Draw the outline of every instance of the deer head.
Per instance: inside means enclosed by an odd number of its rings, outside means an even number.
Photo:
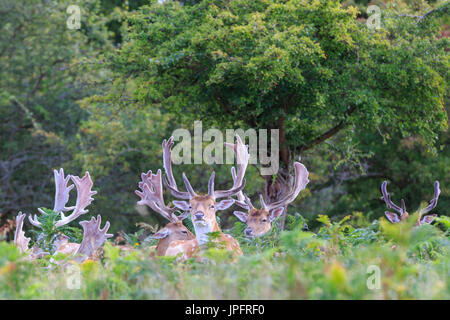
[[[190,215],[200,244],[207,241],[207,233],[215,231],[220,231],[216,221],[216,212],[219,210],[224,210],[230,207],[234,203],[234,199],[230,198],[218,202],[217,199],[230,197],[242,191],[245,185],[245,181],[244,177],[249,158],[248,147],[243,144],[239,136],[236,134],[237,143],[233,144],[225,143],[226,146],[234,150],[237,160],[238,173],[235,181],[233,187],[227,190],[215,190],[214,184],[215,174],[213,171],[208,182],[208,193],[204,195],[200,195],[195,192],[184,172],[182,176],[187,192],[181,192],[178,188],[172,172],[171,149],[173,145],[173,136],[168,141],[164,140],[162,144],[163,150],[164,167],[166,174],[164,182],[171,192],[173,196],[179,199],[185,199],[180,201],[172,201],[175,206]]]
[[[390,194],[388,193],[386,188],[387,184],[387,181],[384,181],[381,186],[382,197],[381,199],[385,202],[388,209],[392,209],[398,212],[400,214],[393,213],[385,210],[385,214],[389,221],[393,223],[397,223],[406,219],[409,217],[409,213],[406,210],[405,202],[401,198],[401,206],[394,204],[391,200]],[[427,206],[421,211],[415,226],[418,226],[424,224],[431,223],[437,215],[436,214],[424,215],[429,212],[436,207],[440,193],[439,182],[435,180],[434,189],[434,196]]]
[[[158,170],[156,176],[151,170],[146,173],[142,173],[141,176],[142,181],[138,184],[141,191],[137,190],[134,192],[142,199],[136,203],[142,205],[146,205],[156,212],[162,215],[166,219],[170,222],[167,224],[150,238],[159,240],[156,250],[156,255],[165,255],[167,248],[172,241],[179,240],[186,240],[193,239],[196,237],[183,225],[182,220],[187,217],[189,213],[187,212],[179,216],[174,213],[176,208],[167,206],[164,201],[161,174],[161,170]]]
[[[264,235],[271,229],[273,221],[282,214],[286,206],[296,198],[300,191],[304,189],[309,182],[308,177],[309,173],[305,166],[299,162],[294,162],[295,176],[295,182],[291,191],[284,197],[280,200],[270,204],[266,204],[261,194],[260,199],[261,208],[257,209],[253,206],[249,198],[241,192],[238,195],[238,199],[236,202],[239,206],[247,210],[247,213],[240,211],[235,211],[232,213],[248,226],[244,231],[245,235],[249,237],[258,237]],[[232,167],[232,174],[234,180],[236,175]]]

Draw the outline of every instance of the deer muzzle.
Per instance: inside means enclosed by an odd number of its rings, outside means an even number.
[[[252,229],[248,227],[248,229],[247,227],[244,231],[245,236],[249,237],[253,237],[254,236],[253,233]]]
[[[196,212],[194,215],[195,221],[203,221],[204,219],[204,213],[200,211]]]

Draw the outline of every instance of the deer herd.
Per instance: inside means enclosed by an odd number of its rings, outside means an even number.
[[[248,226],[244,231],[246,237],[260,237],[270,231],[275,220],[285,211],[287,207],[309,183],[309,172],[301,162],[294,162],[295,181],[290,192],[277,201],[267,204],[262,195],[259,196],[260,208],[255,208],[243,190],[246,184],[245,174],[249,159],[248,147],[236,134],[236,144],[224,143],[233,150],[237,161],[237,170],[232,166],[231,173],[233,184],[228,190],[215,190],[215,172],[211,173],[208,183],[208,194],[197,193],[183,172],[182,177],[186,191],[181,191],[178,187],[172,171],[172,155],[173,137],[162,142],[164,177],[160,168],[154,174],[151,170],[141,174],[141,180],[135,193],[140,199],[137,204],[147,206],[169,222],[150,237],[158,240],[154,253],[158,256],[175,256],[180,260],[191,258],[200,259],[201,254],[208,243],[213,242],[231,252],[235,257],[243,254],[237,239],[222,231],[216,218],[216,212],[227,209],[235,204],[245,211],[233,211],[234,215]],[[93,183],[88,171],[82,178],[70,175],[65,176],[62,168],[59,172],[54,170],[55,188],[55,198],[53,211],[61,215],[54,225],[55,229],[64,226],[89,212],[86,208],[93,200],[93,196],[98,192],[92,190]],[[52,256],[61,253],[72,256],[75,262],[83,262],[94,257],[107,239],[114,235],[106,233],[111,223],[107,222],[101,229],[101,217],[79,222],[83,229],[83,237],[81,243],[69,243],[69,237],[60,233],[52,243]],[[16,218],[16,229],[13,243],[30,259],[36,259],[51,254],[36,246],[29,247],[30,238],[25,237],[23,226],[26,215],[20,212]],[[387,208],[397,211],[400,215],[388,211],[384,212],[390,222],[397,223],[409,218],[402,198],[400,206],[395,205],[386,189],[387,182],[385,180],[380,187]],[[440,192],[438,180],[434,186],[434,196],[426,208],[422,210],[416,224],[417,226],[432,222],[436,214],[426,215],[436,206]],[[77,195],[75,206],[66,208],[70,191],[75,186]],[[174,198],[173,205],[167,204],[164,199],[163,178],[165,186]],[[27,218],[31,224],[39,229],[43,227],[37,216]],[[195,235],[183,224],[183,220],[190,217]],[[38,208],[41,214],[46,213]],[[74,183],[68,186],[70,180]],[[183,212],[177,215],[176,211]],[[64,214],[71,211],[69,215]]]

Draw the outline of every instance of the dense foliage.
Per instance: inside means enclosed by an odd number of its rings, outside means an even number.
[[[0,245],[0,298],[254,298],[318,298],[385,299],[430,298],[449,299],[448,266],[449,228],[450,138],[448,130],[449,2],[444,0],[403,0],[393,1],[341,0],[193,0],[187,1],[127,0],[0,0]],[[278,177],[261,177],[256,166],[247,167],[245,191],[253,200],[272,187],[273,181],[289,181],[292,177],[291,165],[300,155],[310,174],[310,184],[288,208],[285,231],[281,223],[262,239],[243,238],[244,225],[231,214],[233,207],[217,215],[221,226],[237,238],[245,254],[233,265],[225,251],[211,247],[207,254],[209,262],[174,263],[173,258],[149,258],[150,235],[167,222],[148,208],[136,205],[138,198],[134,193],[142,172],[162,168],[161,140],[169,137],[175,129],[184,128],[193,131],[193,121],[202,119],[204,128],[280,129],[280,170]],[[37,208],[50,208],[54,191],[52,171],[61,167],[77,176],[89,169],[97,194],[85,218],[99,214],[111,223],[110,231],[136,248],[123,255],[109,241],[101,261],[81,264],[81,290],[70,290],[60,272],[70,272],[45,260],[29,262],[7,240],[14,238],[14,218],[19,211],[37,215]],[[440,180],[442,193],[435,211],[439,216],[434,224],[415,228],[409,223],[390,225],[384,217],[385,205],[380,199],[380,183],[386,179],[395,202],[405,199],[410,214],[432,198],[434,180]],[[217,189],[231,185],[230,165],[177,165],[173,167],[177,182],[185,171],[196,189],[204,191],[209,174],[215,170]],[[38,216],[45,229],[33,233],[26,221],[24,230],[40,248],[49,248],[60,230],[53,229],[57,213]],[[67,29],[68,7],[74,3],[81,7],[81,29]],[[381,290],[367,289],[368,268],[372,265],[381,267]],[[367,6],[374,3],[381,8],[381,29],[369,29]],[[63,229],[72,241],[80,243],[81,231],[77,221]],[[48,277],[42,277],[42,268],[50,265]]]
[[[128,15],[128,39],[119,50],[108,59],[109,66],[117,77],[117,86],[105,100],[115,101],[120,87],[130,86],[129,95],[133,105],[153,109],[155,105],[164,111],[179,114],[179,121],[187,125],[198,119],[222,129],[229,128],[280,129],[280,167],[275,184],[271,176],[265,176],[267,199],[275,201],[283,195],[291,181],[289,170],[294,159],[301,155],[306,162],[313,164],[312,157],[308,151],[339,134],[340,148],[347,147],[342,162],[359,161],[374,154],[376,147],[366,148],[362,145],[371,145],[374,136],[382,136],[384,141],[391,142],[392,137],[421,139],[422,144],[431,151],[438,145],[438,135],[447,128],[447,115],[444,108],[448,59],[445,49],[448,42],[446,38],[436,39],[441,24],[402,16],[389,8],[383,12],[383,28],[378,30],[370,29],[365,22],[356,19],[358,12],[354,7],[344,7],[337,1],[212,1],[199,1],[193,5],[181,5],[175,1],[162,5],[154,3]],[[365,171],[365,175],[384,174],[373,170],[369,164]],[[336,149],[331,146],[325,149],[332,154]],[[280,187],[281,192],[270,191]]]
[[[108,243],[104,249],[104,257],[101,262],[87,261],[76,269],[53,266],[42,278],[42,261],[26,262],[14,246],[4,242],[0,243],[0,298],[17,299],[28,298],[51,299],[398,299],[449,299],[450,285],[448,280],[449,246],[448,233],[449,219],[440,218],[439,227],[428,225],[413,229],[411,224],[392,225],[385,220],[368,223],[362,214],[333,223],[325,216],[320,216],[321,227],[317,235],[304,229],[305,220],[300,216],[288,218],[288,231],[276,231],[262,239],[248,240],[240,239],[241,227],[238,222],[233,231],[240,241],[245,254],[236,263],[232,263],[226,251],[212,247],[206,253],[209,262],[189,261],[185,263],[174,263],[173,258],[150,258],[148,243],[135,243],[136,247],[132,252],[121,254],[118,248]],[[373,278],[376,266],[380,268],[379,288]],[[65,260],[61,254],[59,261]]]
[[[369,30],[364,23],[365,2],[357,1],[360,13],[346,3],[341,7],[334,1],[305,2],[261,1],[248,6],[233,0],[228,7],[212,1],[189,2],[182,6],[172,0],[162,5],[155,1],[107,2],[89,1],[82,4],[82,28],[76,31],[65,28],[67,2],[36,2],[5,1],[1,10],[9,13],[2,24],[1,57],[1,124],[0,209],[2,224],[20,211],[35,212],[36,208],[50,206],[52,192],[51,169],[61,167],[77,175],[90,169],[98,192],[92,212],[101,213],[112,221],[112,230],[134,232],[134,224],[140,221],[164,223],[154,215],[136,208],[135,188],[141,172],[162,167],[160,142],[180,126],[192,130],[192,120],[203,119],[205,128],[211,124],[218,128],[283,128],[270,120],[285,117],[286,144],[289,164],[300,154],[312,175],[309,187],[292,206],[310,219],[318,214],[344,216],[355,211],[362,211],[374,218],[382,216],[384,209],[379,200],[379,184],[385,179],[392,182],[391,190],[396,198],[405,198],[411,211],[430,198],[434,180],[439,179],[444,186],[449,179],[447,115],[443,106],[447,98],[448,55],[444,50],[448,42],[445,35],[448,16],[446,3],[391,3],[383,8],[382,30]],[[265,189],[266,179],[260,179],[255,167],[248,170],[247,192],[253,199]],[[195,186],[203,185],[209,165],[174,168],[176,173],[186,172]],[[218,185],[230,183],[229,166],[214,166]],[[441,212],[450,204],[447,189],[443,188],[437,210]],[[290,94],[294,96],[287,111],[276,104]],[[413,16],[433,9],[437,10],[418,23]],[[220,109],[219,101],[226,101],[232,110],[231,114]],[[231,226],[233,219],[225,212],[223,222]],[[256,50],[241,50],[247,44],[253,45]],[[189,77],[201,77],[191,83]],[[243,114],[252,116],[246,120]]]
[[[83,25],[83,31],[71,30],[66,27],[67,14],[66,10],[71,1],[18,1],[9,0],[0,2],[0,10],[2,17],[0,28],[0,196],[0,214],[15,214],[20,210],[45,206],[47,201],[51,201],[49,180],[53,168],[60,166],[71,158],[68,145],[77,132],[79,124],[87,116],[76,101],[95,92],[85,83],[91,79],[84,71],[90,59],[96,56],[100,49],[107,50],[111,47],[107,38],[107,32],[103,22],[104,18],[97,15],[98,2],[94,1],[84,1],[82,14],[88,16]]]

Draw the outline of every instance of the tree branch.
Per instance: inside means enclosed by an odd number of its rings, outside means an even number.
[[[401,14],[398,16],[403,17],[405,17],[404,16],[418,19],[417,22],[417,23],[421,22],[424,18],[431,14],[435,12],[440,11],[443,9],[445,9],[447,4],[445,4],[437,8],[435,8],[429,11],[422,15],[417,15],[405,14]]]
[[[345,119],[332,128],[328,130],[308,144],[301,147],[299,149],[300,152],[310,149],[315,146],[321,143],[330,138],[336,134],[342,129],[346,126]],[[356,106],[351,106],[349,110],[347,111],[345,115],[346,117],[353,113],[356,109]]]

